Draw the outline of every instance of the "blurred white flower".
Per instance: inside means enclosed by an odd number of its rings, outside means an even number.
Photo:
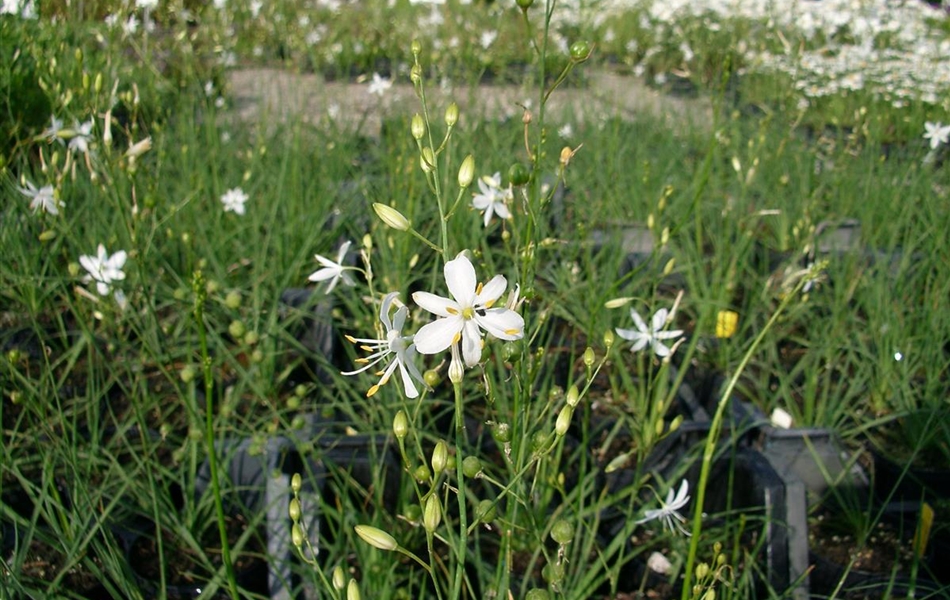
[[[654,551],[647,559],[647,567],[657,573],[665,575],[671,571],[672,565],[668,558],[659,552]]]
[[[347,241],[339,248],[336,261],[332,261],[321,255],[315,255],[315,259],[323,266],[310,275],[308,279],[315,282],[330,281],[325,293],[329,295],[342,278],[344,284],[351,286],[356,285],[349,273],[347,272],[348,267],[342,265],[352,241]]]
[[[630,313],[637,329],[615,329],[617,335],[634,343],[630,351],[637,352],[650,345],[658,357],[663,358],[670,355],[671,349],[661,340],[668,340],[680,337],[684,332],[680,330],[663,331],[671,315],[666,308],[658,309],[652,318],[650,326],[647,325],[637,311],[632,308]]]
[[[507,202],[513,200],[513,193],[510,186],[506,189],[501,188],[501,173],[497,171],[494,175],[481,177],[478,181],[479,193],[473,195],[472,205],[476,210],[484,211],[484,227],[488,226],[494,213],[500,218],[505,219],[511,218],[511,214],[507,206]]]
[[[63,143],[65,142],[58,136],[63,127],[63,120],[55,118],[55,115],[51,115],[51,125],[43,131],[40,135],[43,139],[50,140],[56,139]]]
[[[77,121],[74,127],[73,137],[68,141],[68,149],[83,154],[87,154],[89,150],[88,146],[92,135],[92,129],[95,122],[91,119],[80,125]]]
[[[370,369],[392,356],[392,360],[386,368],[379,372],[381,378],[378,383],[372,386],[367,393],[367,397],[373,396],[387,382],[398,367],[407,398],[418,398],[419,392],[414,380],[425,386],[424,380],[415,363],[416,351],[412,336],[403,336],[401,332],[409,310],[404,306],[400,306],[390,320],[390,311],[399,293],[394,292],[386,295],[382,302],[379,318],[385,329],[385,337],[381,339],[356,338],[348,335],[345,337],[352,343],[362,344],[361,349],[371,353],[368,357],[357,358],[356,362],[364,365],[357,370],[341,373],[346,376],[359,374]]]
[[[415,292],[412,299],[423,309],[439,316],[437,320],[423,326],[414,337],[417,350],[423,354],[436,354],[459,342],[466,367],[473,367],[480,361],[482,348],[482,330],[502,340],[520,340],[524,334],[524,320],[519,314],[505,307],[492,307],[508,287],[504,276],[496,275],[484,286],[477,283],[474,267],[463,252],[444,265],[444,275],[451,298],[445,298],[426,292]]]
[[[152,10],[158,6],[158,0],[135,0],[136,7],[146,10]]]
[[[248,197],[241,188],[233,188],[224,193],[220,198],[220,200],[224,206],[225,212],[233,212],[239,215],[245,215],[245,204],[248,199]]]
[[[122,269],[127,259],[126,251],[120,251],[110,256],[103,245],[99,244],[97,250],[97,255],[84,255],[79,258],[80,265],[89,273],[83,281],[95,281],[98,294],[104,297],[110,293],[112,282],[126,279]]]
[[[369,93],[376,96],[381,97],[385,95],[389,91],[392,86],[392,80],[382,77],[378,73],[374,73],[368,89]]]
[[[946,126],[939,122],[925,122],[925,132],[923,136],[924,138],[929,140],[931,149],[935,150],[942,144],[947,144],[950,140],[950,125],[946,125]]]
[[[47,185],[37,189],[30,181],[25,182],[26,187],[17,188],[20,192],[31,199],[30,206],[31,210],[35,213],[41,209],[45,212],[54,215],[59,215],[59,207],[64,205],[55,198],[55,191],[53,185]]]
[[[677,512],[688,503],[690,498],[688,494],[688,482],[685,478],[681,484],[679,489],[674,495],[674,491],[671,487],[668,491],[665,502],[661,500],[661,508],[657,509],[649,509],[645,511],[644,516],[645,517],[635,522],[639,524],[658,519],[662,520],[666,528],[672,533],[678,531],[687,536],[690,536],[690,532],[685,526],[686,521],[684,517]]]
[[[498,32],[494,30],[483,31],[480,37],[480,44],[482,48],[487,50],[494,42],[498,36]]]

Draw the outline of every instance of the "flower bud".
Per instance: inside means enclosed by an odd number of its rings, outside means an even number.
[[[378,528],[366,525],[355,525],[354,530],[363,541],[378,549],[386,551],[392,551],[398,548],[398,544],[392,536]]]
[[[182,368],[179,374],[179,376],[183,383],[188,383],[192,382],[195,378],[197,374],[197,368],[193,365],[187,365]]]
[[[421,42],[417,39],[413,39],[411,43],[411,52],[414,56],[418,56],[421,52]]]
[[[435,494],[430,494],[426,502],[423,514],[423,526],[430,533],[435,531],[438,527],[441,521],[441,505],[438,498]]]
[[[605,347],[609,350],[612,346],[614,342],[615,338],[613,330],[609,330],[604,333],[603,339]]]
[[[337,566],[333,569],[332,576],[332,584],[335,589],[339,591],[343,589],[346,585],[345,573],[342,567]]]
[[[298,523],[294,523],[291,529],[292,537],[292,541],[293,545],[299,549],[304,543],[305,538],[302,527]]]
[[[624,306],[634,299],[631,297],[620,297],[609,300],[604,303],[604,307],[608,309],[613,309],[618,308]]]
[[[572,385],[569,389],[567,393],[565,398],[568,406],[572,408],[576,407],[579,400],[579,391],[576,385]]]
[[[435,156],[432,149],[430,147],[426,147],[421,150],[420,163],[423,172],[430,173],[435,167]]]
[[[450,128],[455,126],[458,121],[459,115],[459,109],[458,105],[454,101],[446,108],[445,115],[445,121],[446,125]]]
[[[56,232],[53,230],[45,230],[38,235],[38,240],[41,242],[47,242],[53,240],[56,236]]]
[[[596,359],[595,353],[592,348],[588,346],[585,351],[583,355],[583,361],[586,367],[590,369],[593,365]]]
[[[395,416],[393,422],[393,432],[400,441],[405,438],[408,432],[409,427],[409,423],[407,415],[404,410],[399,410]]]
[[[424,137],[426,129],[424,120],[420,114],[416,113],[412,118],[410,128],[412,137],[418,141]]]
[[[394,208],[381,203],[374,203],[373,208],[377,215],[387,226],[400,231],[408,231],[411,226],[409,221],[404,215]]]
[[[574,527],[572,523],[566,519],[559,519],[552,528],[550,535],[555,542],[561,545],[570,543],[574,535]]]
[[[411,67],[410,73],[410,79],[413,84],[419,84],[422,79],[422,69],[420,65],[416,64]]]
[[[458,178],[459,186],[464,189],[469,187],[473,181],[474,173],[474,158],[470,153],[463,161],[459,169]]]
[[[464,377],[464,366],[461,360],[457,357],[453,356],[453,357],[449,364],[448,373],[449,380],[454,384],[460,384]]]
[[[570,426],[571,420],[573,413],[573,407],[566,405],[561,410],[557,418],[555,428],[555,432],[558,437],[563,437],[567,432]]]
[[[302,478],[299,473],[295,473],[292,477],[291,482],[291,488],[294,494],[296,494],[300,492],[302,488]]]
[[[291,520],[295,523],[299,521],[301,516],[301,509],[299,501],[297,498],[291,498],[289,505],[289,510],[288,510]]]
[[[695,571],[695,575],[697,580],[701,580],[705,578],[709,573],[709,566],[705,563],[701,563],[696,566]]]
[[[347,588],[347,600],[361,600],[361,596],[357,581],[354,579],[350,579]]]
[[[439,440],[433,450],[431,458],[431,464],[433,472],[438,475],[445,470],[448,459],[448,448],[444,441]]]
[[[147,137],[129,147],[129,148],[126,152],[126,156],[131,159],[135,159],[151,149],[152,147],[152,141],[151,137]]]

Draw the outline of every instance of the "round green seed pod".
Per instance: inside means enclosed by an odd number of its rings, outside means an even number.
[[[557,543],[563,545],[569,543],[573,539],[574,533],[574,527],[572,523],[565,519],[559,519],[552,528],[551,533],[552,539]]]

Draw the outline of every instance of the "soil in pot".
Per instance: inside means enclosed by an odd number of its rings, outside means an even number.
[[[161,580],[162,569],[164,564],[166,590],[169,598],[197,598],[215,574],[207,569],[207,560],[216,571],[223,564],[217,527],[208,527],[201,539],[205,560],[196,551],[180,541],[170,531],[164,530],[160,554],[157,540],[151,535],[140,535],[133,540],[129,549],[129,561],[133,570],[142,581],[147,592],[157,590]],[[252,535],[246,545],[238,552],[233,548],[248,527],[247,519],[239,515],[226,516],[227,534],[238,585],[249,592],[262,595],[268,595],[268,568],[262,535]],[[227,597],[226,582],[223,585],[216,597]]]

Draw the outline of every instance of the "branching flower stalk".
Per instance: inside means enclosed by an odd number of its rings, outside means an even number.
[[[204,303],[206,299],[206,289],[201,271],[195,271],[193,279],[193,288],[195,295],[193,315],[197,326],[202,366],[203,379],[205,387],[205,439],[208,456],[210,474],[221,546],[222,559],[225,568],[229,591],[233,600],[239,600],[237,582],[231,558],[219,478],[219,471],[214,443],[213,402],[213,385],[212,362],[208,349],[207,336],[204,321]]]

